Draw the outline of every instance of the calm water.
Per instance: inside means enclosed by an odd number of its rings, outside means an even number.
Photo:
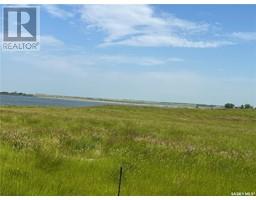
[[[103,103],[95,102],[90,102],[73,100],[53,99],[48,98],[44,98],[25,96],[18,96],[4,95],[0,95],[0,105],[12,105],[31,106],[37,106],[35,105],[44,106],[55,106],[74,107],[78,107],[93,106],[104,105]]]

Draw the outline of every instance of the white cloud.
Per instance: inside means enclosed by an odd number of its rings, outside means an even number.
[[[234,32],[231,34],[231,38],[232,36],[233,38],[247,41],[256,41],[256,32]]]
[[[179,28],[181,30],[188,31],[191,33],[189,34],[194,33],[207,32],[210,26],[209,24],[202,22],[195,23],[195,22],[190,21],[178,18],[172,15],[169,15],[165,14],[165,18],[162,20],[166,20],[167,22],[167,26],[170,28]]]
[[[214,48],[227,45],[232,45],[233,43],[234,42],[226,41],[194,41],[188,40],[184,38],[180,38],[176,36],[156,35],[145,35],[141,36],[137,36],[131,37],[131,38],[116,42],[102,44],[105,46],[114,44],[123,45],[135,46],[154,47],[166,46],[173,47],[177,47],[198,48]]]
[[[74,47],[71,46],[70,48],[65,45],[65,43],[51,35],[42,35],[41,38],[41,45],[42,47],[40,52],[31,54],[29,52],[26,55],[31,56],[32,54],[35,59],[28,59],[32,62],[40,63],[41,68],[49,68],[68,72],[73,69],[77,70],[79,68],[84,70],[99,69],[104,69],[108,70],[109,68],[118,66],[121,69],[129,67],[135,67],[160,66],[171,67],[173,63],[184,62],[184,59],[178,57],[158,56],[150,56],[152,57],[144,56],[131,55],[119,54],[98,54],[86,52],[82,52],[81,49]],[[24,56],[20,57],[15,57],[16,60],[21,61],[27,60],[27,58],[24,54]],[[34,61],[37,60],[38,62]]]
[[[111,41],[119,39],[126,36],[136,34],[140,34],[144,33],[148,31],[152,31],[152,27],[156,29],[155,31],[160,28],[163,29],[167,25],[166,21],[159,18],[153,17],[153,10],[149,6],[139,5],[128,5],[124,6],[120,5],[85,5],[81,11],[81,18],[85,21],[91,26],[107,32],[108,36],[104,39],[107,41]]]
[[[210,25],[202,22],[195,22],[182,19],[166,13],[161,13],[157,16],[152,6],[146,5],[124,5],[126,6],[118,5],[86,5],[81,10],[81,18],[86,23],[88,28],[94,28],[97,30],[104,31],[106,34],[104,41],[100,46],[118,45],[139,46],[149,46],[153,47],[162,46],[183,47],[200,48],[212,48],[232,44],[232,42],[226,41],[198,41],[190,39],[186,39],[187,35],[192,36],[195,34],[201,34],[207,32]]]
[[[58,6],[54,5],[44,5],[43,7],[45,8],[47,12],[54,16],[58,18],[65,19],[73,17],[75,15],[71,12],[67,11],[63,9]]]
[[[40,38],[40,42],[42,46],[58,47],[64,47],[64,42],[60,40],[53,36],[49,35],[41,35]]]
[[[90,58],[88,59],[92,61],[92,63],[99,64],[99,62],[107,64],[129,64],[146,66],[163,65],[164,65],[175,62],[183,62],[184,60],[185,59],[174,57],[161,58],[151,57],[142,57],[134,56],[116,55],[98,55]]]

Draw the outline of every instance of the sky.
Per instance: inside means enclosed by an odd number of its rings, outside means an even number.
[[[1,52],[0,91],[14,91],[30,93],[41,93],[74,96],[145,100],[156,101],[214,104],[222,105],[229,102],[239,105],[248,103],[256,106],[256,5],[40,5],[40,38],[41,50],[36,52]]]

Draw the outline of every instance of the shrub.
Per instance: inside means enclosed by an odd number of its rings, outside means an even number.
[[[250,109],[254,107],[249,104],[245,104],[244,107],[246,109]]]
[[[226,108],[229,108],[230,109],[235,107],[235,105],[231,103],[227,103],[223,106]]]

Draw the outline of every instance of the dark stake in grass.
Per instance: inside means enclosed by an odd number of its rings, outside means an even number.
[[[122,165],[120,168],[119,180],[118,191],[118,196],[120,196],[121,185],[122,177]]]

